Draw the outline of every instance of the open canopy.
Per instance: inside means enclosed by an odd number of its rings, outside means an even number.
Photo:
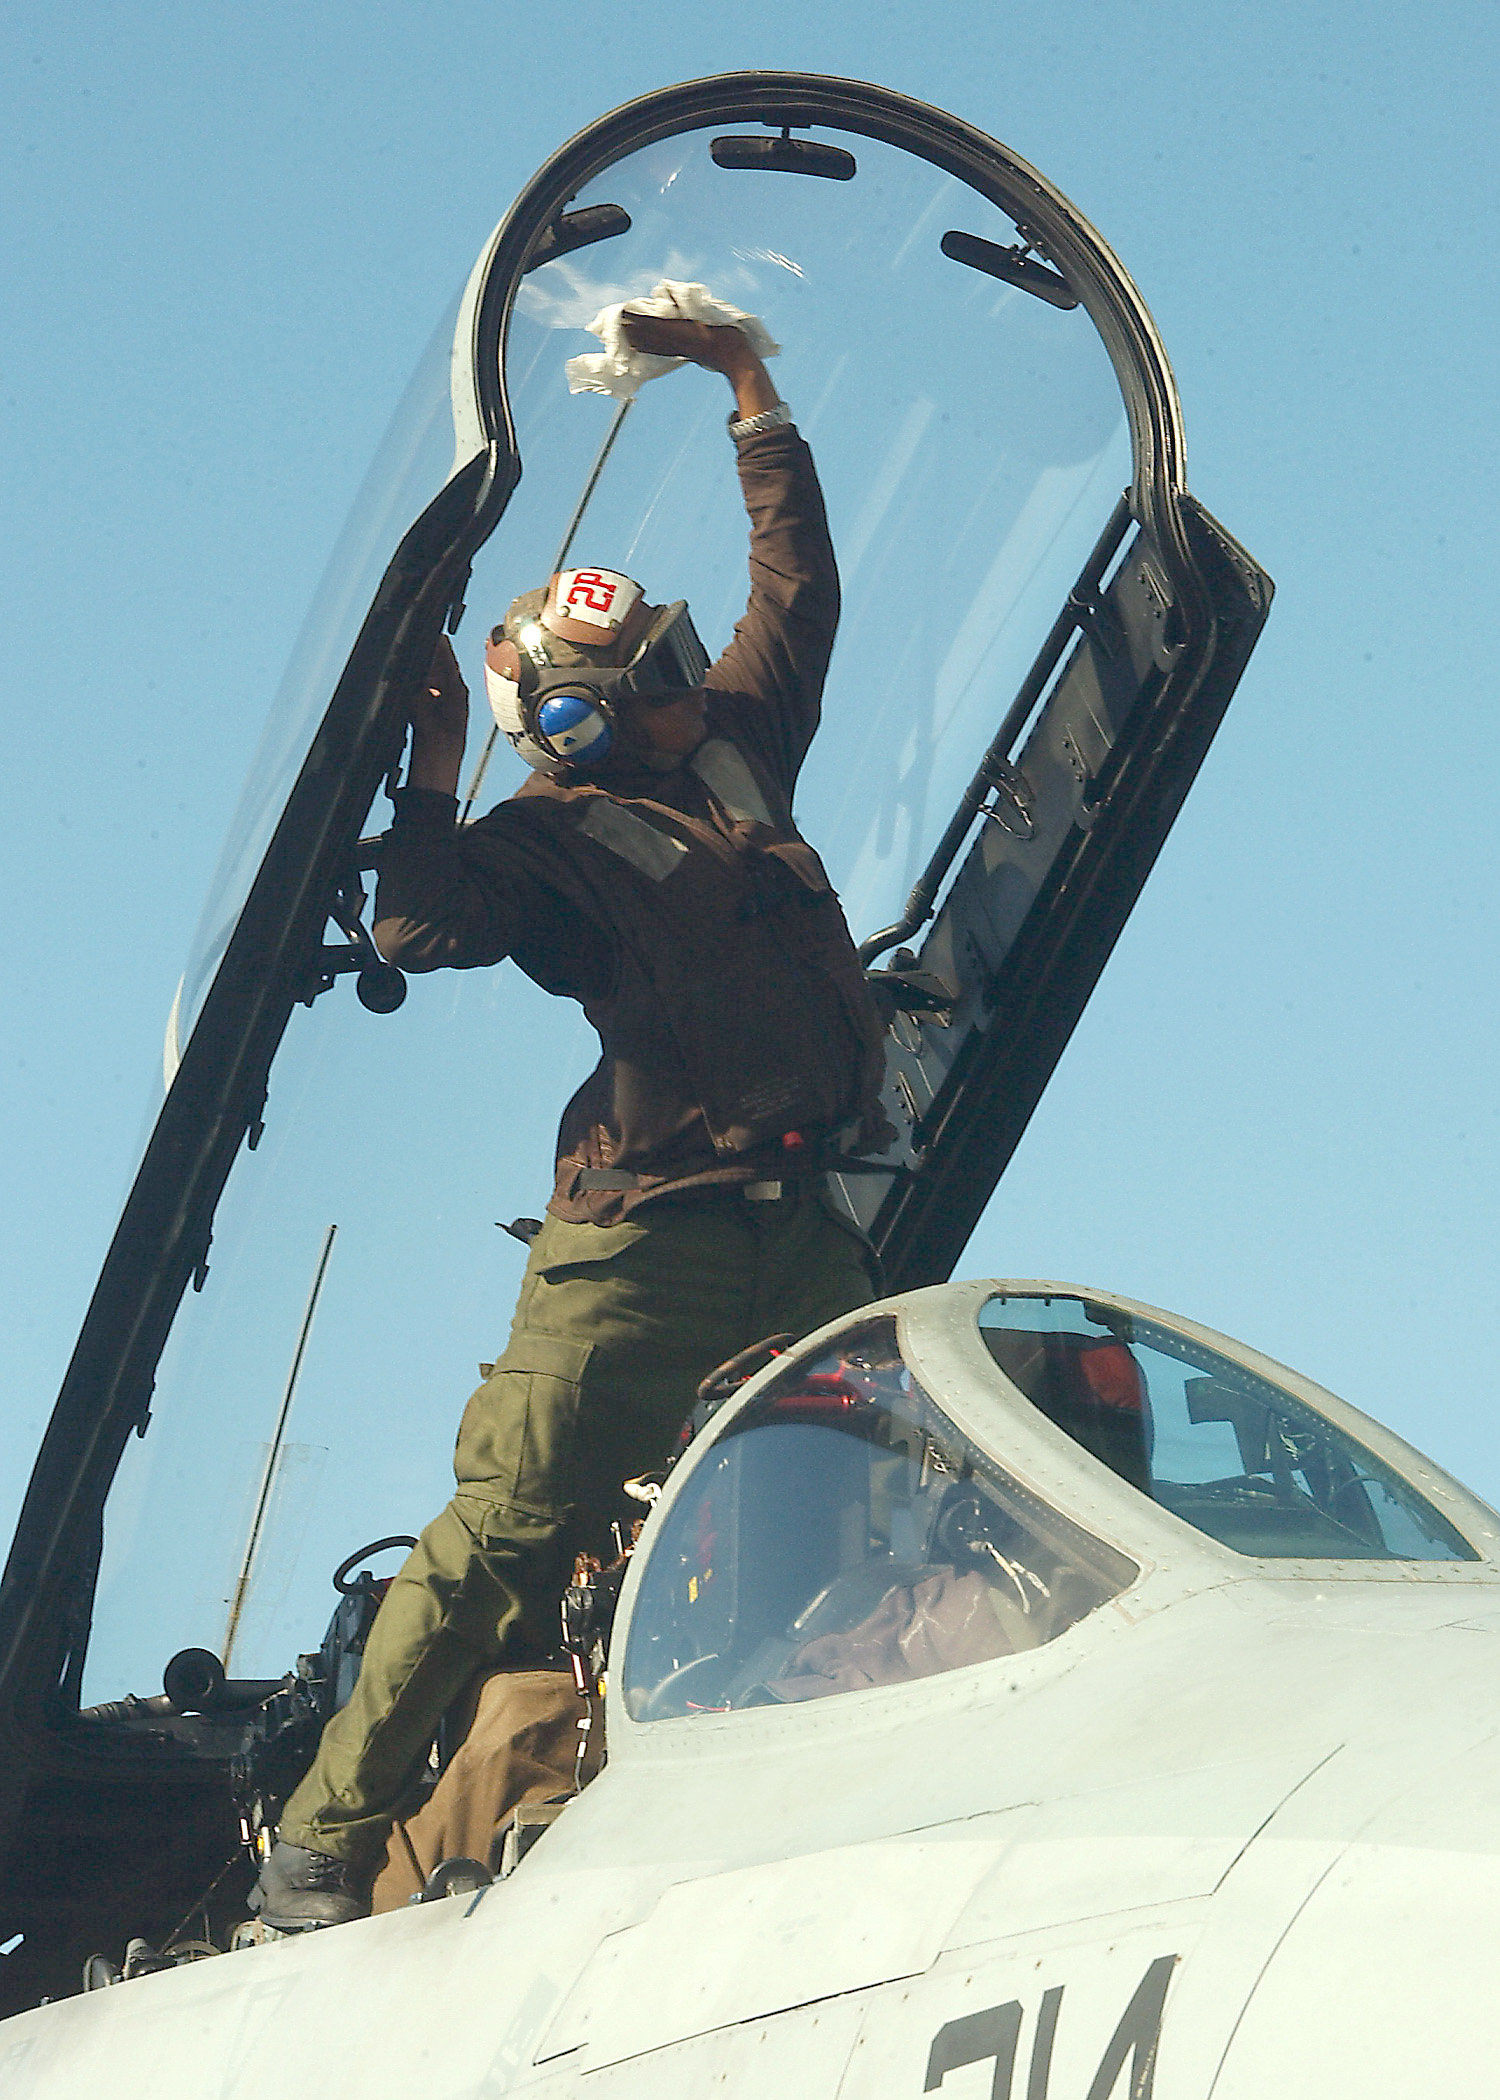
[[[719,385],[695,370],[655,379],[630,407],[567,387],[597,310],[678,279],[760,316],[783,349],[771,370],[819,461],[844,582],[844,624],[798,810],[893,1001],[885,1103],[898,1136],[880,1171],[843,1178],[844,1198],[881,1246],[893,1288],[948,1275],[1038,1099],[1195,773],[1267,611],[1269,582],[1185,492],[1181,424],[1167,360],[1139,296],[1101,238],[1037,172],[968,126],[881,88],[803,75],[741,74],[662,91],[601,119],[537,174],[502,222],[418,370],[313,608],[224,853],[167,1032],[168,1088],[38,1461],[0,1596],[4,1827],[24,1831],[49,1776],[104,1792],[144,1829],[166,1779],[189,1788],[234,1747],[223,1729],[148,1738],[128,1721],[78,1723],[78,1708],[154,1691],[174,1650],[226,1651],[234,1674],[278,1678],[319,1637],[328,1571],[364,1538],[410,1532],[445,1498],[446,1423],[480,1353],[498,1354],[520,1255],[493,1222],[542,1207],[557,1109],[593,1060],[581,1021],[508,969],[403,987],[375,955],[360,916],[413,684],[468,602],[456,647],[477,692],[482,636],[517,592],[544,582],[562,550],[636,575],[656,602],[685,597],[711,653],[724,646],[745,596],[744,539]],[[503,743],[477,791],[482,809],[518,784]]]

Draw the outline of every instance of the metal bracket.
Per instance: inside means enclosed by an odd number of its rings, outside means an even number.
[[[1186,646],[1185,638],[1172,630],[1177,626],[1175,597],[1166,580],[1150,562],[1142,557],[1137,570],[1141,594],[1149,608],[1155,631],[1152,647],[1153,660],[1160,671],[1170,672],[1180,659]]]
[[[346,937],[344,945],[324,944],[320,950],[316,980],[302,1002],[310,1006],[317,997],[331,988],[340,974],[356,973],[356,995],[370,1012],[391,1014],[405,1001],[407,986],[403,973],[380,956],[362,916],[368,900],[358,872],[351,869],[336,891],[327,915]]]
[[[1015,765],[997,757],[990,760],[984,769],[986,778],[994,790],[993,799],[987,800],[979,812],[982,819],[996,823],[1001,830],[1018,839],[1027,840],[1035,836],[1035,795],[1030,783]]]
[[[1114,659],[1120,652],[1120,638],[1118,633],[1112,633],[1103,615],[1103,601],[1097,592],[1081,593],[1076,589],[1068,595],[1067,610],[1079,632],[1107,658]]]

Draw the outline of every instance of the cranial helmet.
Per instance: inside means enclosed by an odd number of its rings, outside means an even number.
[[[529,765],[548,774],[594,770],[606,760],[615,744],[618,699],[628,695],[666,698],[702,685],[708,662],[683,600],[662,608],[646,604],[641,585],[617,571],[596,567],[559,570],[545,588],[517,596],[501,625],[492,631],[486,649],[486,686],[494,718],[512,746]]]

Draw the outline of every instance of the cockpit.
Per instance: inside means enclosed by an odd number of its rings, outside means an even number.
[[[995,1296],[979,1311],[979,1330],[995,1363],[1034,1406],[1117,1474],[1176,1516],[1238,1553],[1269,1559],[1462,1560],[1478,1558],[1475,1550],[1411,1483],[1286,1389],[1172,1327],[1079,1297],[1016,1295]]]
[[[1163,1317],[1074,1294],[1013,1289],[982,1296],[973,1319],[992,1377],[976,1353],[970,1377],[946,1390],[922,1372],[922,1342],[903,1347],[904,1322],[889,1314],[849,1326],[831,1345],[776,1372],[726,1420],[651,1529],[620,1678],[630,1720],[647,1722],[805,1701],[902,1683],[1017,1655],[1055,1641],[1135,1582],[1143,1564],[1067,1508],[1093,1467],[1065,1457],[1061,1493],[1040,1491],[1008,1450],[997,1400],[1022,1432],[1040,1416],[1140,1497],[1237,1556],[1256,1561],[1472,1562],[1482,1555],[1405,1472],[1297,1393]],[[983,1442],[953,1419],[977,1398],[991,1431]]]
[[[632,1719],[645,1720],[779,1702],[788,1704],[944,1672],[1040,1646],[1127,1586],[1134,1564],[1031,1494],[948,1418],[902,1360],[893,1318],[885,1317],[848,1331],[832,1350],[779,1376],[733,1418],[652,1542],[650,1571],[633,1619],[624,1670],[624,1694]]]

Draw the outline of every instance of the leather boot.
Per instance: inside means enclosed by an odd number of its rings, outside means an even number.
[[[368,1915],[371,1908],[367,1885],[368,1877],[344,1861],[309,1848],[278,1840],[262,1868],[259,1879],[249,1898],[250,1909],[259,1913],[262,1923],[274,1931],[298,1931],[339,1924]]]

